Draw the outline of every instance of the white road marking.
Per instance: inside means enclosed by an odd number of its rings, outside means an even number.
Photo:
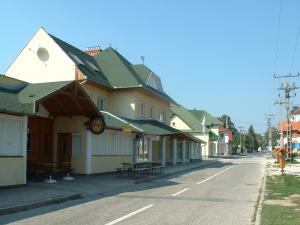
[[[172,196],[176,196],[188,190],[190,188],[186,188],[176,193],[172,194]]]
[[[231,169],[237,165],[234,165],[230,167],[221,171],[214,175],[208,178],[206,178],[205,180],[195,183],[198,184],[196,185],[201,184],[217,176],[226,171]]]
[[[151,204],[149,205],[144,207],[140,209],[128,214],[117,219],[113,221],[106,224],[104,225],[112,225],[122,221],[141,212],[146,210],[154,206],[155,205]]]

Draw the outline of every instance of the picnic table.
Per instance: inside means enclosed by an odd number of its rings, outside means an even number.
[[[162,174],[164,173],[164,169],[165,167],[160,163],[162,162],[152,161],[143,161],[145,162],[129,163],[122,163],[122,167],[120,168],[116,168],[117,176],[122,176],[126,174],[129,176],[134,176],[134,177],[138,176],[157,175]]]

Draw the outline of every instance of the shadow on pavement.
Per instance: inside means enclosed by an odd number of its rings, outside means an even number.
[[[211,164],[201,168],[190,169],[187,171],[180,172],[151,181],[135,184],[133,179],[120,178],[110,175],[76,176],[74,181],[68,182],[59,182],[56,184],[30,183],[31,188],[41,189],[45,188],[48,191],[54,191],[65,193],[80,193],[82,197],[81,199],[74,200],[58,204],[50,205],[43,207],[6,215],[0,216],[0,224],[5,224],[33,217],[76,206],[86,203],[110,197],[120,195],[117,197],[126,198],[138,196],[137,192],[142,191],[177,185],[181,183],[173,180],[179,179],[190,173],[197,171],[203,171],[206,169],[211,168],[220,169],[234,164],[230,162],[216,162],[218,163]],[[203,201],[204,199],[193,199],[193,201]],[[121,195],[119,194],[130,193],[130,196]],[[217,201],[225,201],[220,199]],[[20,186],[20,191],[23,189]],[[1,196],[1,189],[0,191],[0,198]]]

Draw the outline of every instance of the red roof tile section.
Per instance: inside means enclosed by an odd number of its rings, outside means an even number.
[[[290,122],[292,126],[292,130],[295,131],[299,131],[300,133],[300,121],[296,122],[292,121]],[[281,130],[281,126],[282,126],[282,130],[285,131],[287,130],[286,125],[287,127],[287,121],[281,121],[278,126],[279,131]]]

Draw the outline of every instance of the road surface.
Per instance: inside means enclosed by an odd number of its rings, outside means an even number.
[[[226,159],[222,160],[218,163],[196,170],[161,179],[153,182],[139,184],[119,194],[107,196],[95,196],[91,198],[78,200],[13,214],[2,216],[0,218],[0,224],[36,224],[49,225],[47,224],[67,225],[71,224],[78,225],[95,225],[101,224],[111,225],[115,224],[142,225],[153,224],[157,225],[161,224],[214,225],[249,225],[253,214],[266,162],[265,156],[256,154],[256,155],[249,154],[245,157],[240,157],[236,159]]]

